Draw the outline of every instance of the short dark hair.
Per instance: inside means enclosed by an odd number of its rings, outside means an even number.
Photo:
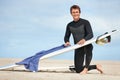
[[[70,12],[71,13],[72,13],[72,9],[78,9],[81,14],[81,10],[79,6],[77,5],[73,5],[72,7],[71,5]]]

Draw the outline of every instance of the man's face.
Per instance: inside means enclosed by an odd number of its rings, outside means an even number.
[[[79,9],[72,9],[71,14],[74,20],[75,21],[79,20],[80,16],[80,14]]]

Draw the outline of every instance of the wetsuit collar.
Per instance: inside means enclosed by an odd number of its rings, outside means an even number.
[[[73,22],[79,22],[80,20],[80,18],[76,21],[73,20]]]

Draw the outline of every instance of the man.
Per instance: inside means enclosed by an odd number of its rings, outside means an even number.
[[[64,36],[65,46],[69,46],[70,44],[69,39],[71,34],[73,35],[74,43],[77,44],[83,45],[85,42],[86,41],[92,38],[93,36],[93,34],[91,26],[88,20],[87,20],[80,18],[81,11],[79,6],[78,5],[74,5],[70,8],[70,12],[73,18],[73,21],[69,23],[68,24],[66,29],[65,38]],[[83,47],[75,50],[74,63],[75,67],[75,71],[78,73],[83,74],[85,74],[89,71],[87,70],[96,69],[102,73],[101,66],[99,65],[90,65],[90,64],[92,57],[92,52],[93,48],[92,44],[90,44],[88,45]],[[84,61],[85,58],[85,64],[83,67]]]

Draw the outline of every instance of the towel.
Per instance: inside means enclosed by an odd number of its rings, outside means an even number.
[[[65,48],[67,46],[64,46],[64,44],[61,45],[48,50],[43,50],[39,52],[32,56],[25,59],[20,62],[16,63],[18,65],[24,65],[26,69],[27,69],[33,72],[37,72],[38,70],[39,59],[43,56],[50,53],[54,52],[61,49]]]

